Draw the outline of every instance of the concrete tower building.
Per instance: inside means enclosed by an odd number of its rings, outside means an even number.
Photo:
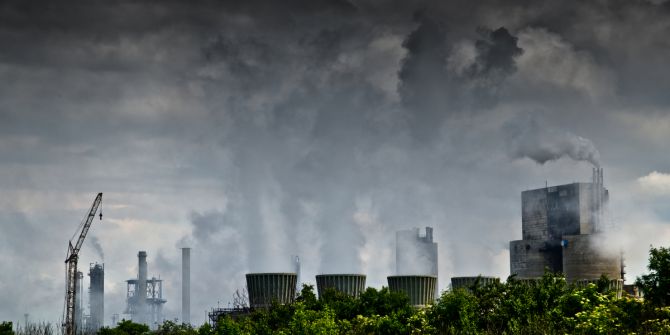
[[[602,236],[598,233],[604,230],[603,212],[610,193],[603,187],[602,169],[594,169],[593,183],[574,183],[525,191],[521,193],[522,207],[522,240],[510,241],[510,270],[516,277],[529,279],[541,277],[546,268],[553,272],[563,272],[568,280],[589,279],[596,279],[603,274],[614,280],[622,277],[620,255],[606,254],[598,244]]]
[[[90,265],[89,274],[90,279],[89,294],[89,309],[90,313],[89,322],[87,328],[92,331],[96,331],[104,326],[104,264],[95,263]]]

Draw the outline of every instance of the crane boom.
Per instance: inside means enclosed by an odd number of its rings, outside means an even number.
[[[65,261],[66,265],[66,287],[64,327],[64,335],[75,335],[76,330],[74,317],[75,315],[75,308],[77,280],[77,269],[78,255],[88,231],[90,227],[102,200],[102,193],[98,193],[88,213],[88,216],[84,218],[83,225],[76,243],[73,245],[71,239],[68,244],[68,253]],[[100,213],[100,219],[102,219],[102,213]]]

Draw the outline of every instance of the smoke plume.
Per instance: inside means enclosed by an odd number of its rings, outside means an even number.
[[[509,156],[514,159],[528,158],[539,164],[544,164],[550,161],[555,161],[564,157],[568,157],[576,161],[583,161],[588,162],[597,167],[599,166],[600,155],[591,140],[574,134],[570,132],[541,125],[533,116],[517,118],[507,123],[504,128]]]
[[[88,240],[90,243],[90,244],[100,257],[101,260],[104,261],[104,252],[99,240],[96,236],[92,235],[91,235]]]

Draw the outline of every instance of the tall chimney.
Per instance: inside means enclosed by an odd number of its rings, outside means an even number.
[[[104,264],[95,263],[90,265],[89,275],[90,279],[89,280],[90,284],[89,289],[89,306],[90,316],[87,328],[89,331],[96,332],[104,326]]]
[[[182,322],[190,325],[190,248],[182,248]]]
[[[147,264],[146,259],[147,255],[146,251],[139,251],[138,256],[138,262],[139,260],[138,269],[138,282],[136,296],[137,300],[138,314],[138,323],[147,323],[146,316],[146,307],[147,285]]]
[[[592,198],[593,206],[592,204],[593,212],[593,232],[597,232],[602,231],[603,227],[604,201],[604,187],[603,168],[594,167],[593,170],[593,183],[592,190],[593,188]]]

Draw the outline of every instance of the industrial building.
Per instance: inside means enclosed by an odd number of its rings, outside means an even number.
[[[621,254],[606,252],[600,246],[604,242],[602,233],[607,226],[604,218],[605,208],[609,198],[609,192],[603,187],[603,173],[601,168],[594,168],[592,183],[574,183],[525,191],[521,193],[522,207],[522,240],[510,241],[510,273],[521,279],[541,278],[545,270],[564,273],[569,281],[598,279],[603,274],[612,279],[623,279],[623,268]]]
[[[401,276],[388,276],[387,278],[390,292],[400,292],[406,294],[409,298],[411,305],[421,308],[433,304],[435,297],[435,293],[437,289],[437,277],[428,275],[405,275]]]
[[[320,299],[327,289],[334,289],[338,291],[349,295],[353,297],[358,297],[365,289],[366,279],[366,275],[362,274],[322,274],[316,276],[317,290]]]
[[[162,285],[162,279],[153,277],[149,279],[147,277],[148,268],[146,259],[147,255],[145,251],[138,252],[138,275],[137,279],[131,279],[126,281],[127,285],[127,307],[125,313],[130,315],[133,322],[146,324],[153,328],[164,321],[163,312],[163,305],[168,301],[163,298]]]
[[[87,323],[86,328],[91,331],[96,331],[104,326],[104,264],[93,263],[95,264],[90,264],[89,272],[88,276],[90,277],[89,296],[89,308],[90,314]]]
[[[296,273],[250,273],[246,275],[247,288],[249,300],[249,306],[252,308],[269,308],[273,303],[286,304],[291,303],[295,300],[297,275]]]

